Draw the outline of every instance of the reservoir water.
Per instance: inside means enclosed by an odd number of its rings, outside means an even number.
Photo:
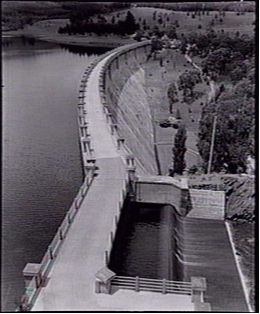
[[[97,56],[106,51],[84,48],[77,48],[69,49],[65,46],[23,38],[9,38],[3,38],[3,51],[2,58],[3,72],[2,76],[3,104],[2,119],[3,131],[3,164],[2,224],[2,312],[13,311],[24,290],[24,281],[22,275],[22,270],[28,262],[36,263],[40,261],[79,188],[82,181],[82,168],[78,141],[77,124],[77,101],[79,85],[85,69]]]

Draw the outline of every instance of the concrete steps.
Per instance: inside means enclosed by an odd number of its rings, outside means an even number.
[[[211,219],[222,220],[224,219],[225,209],[225,195],[224,191],[198,190],[200,189],[189,189],[189,193],[191,204],[192,210],[188,213],[187,217],[200,218]]]

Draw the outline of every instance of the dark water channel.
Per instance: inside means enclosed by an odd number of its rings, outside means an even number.
[[[109,266],[117,275],[134,277],[137,276],[144,278],[159,279],[178,280],[182,280],[182,270],[176,257],[175,251],[176,247],[175,240],[176,216],[174,208],[169,205],[135,203],[127,201],[122,211],[112,252]]]
[[[22,275],[22,270],[28,262],[36,263],[40,261],[78,190],[82,181],[82,168],[78,141],[77,116],[78,88],[85,69],[103,50],[62,46],[56,44],[39,41],[33,39],[4,37],[2,43],[2,88],[3,92],[2,121],[3,130],[2,213],[2,288],[1,299],[2,311],[13,311],[24,290],[24,283]]]

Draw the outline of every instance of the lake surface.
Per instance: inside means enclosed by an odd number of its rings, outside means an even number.
[[[2,76],[3,104],[2,110],[3,124],[3,184],[2,205],[2,311],[13,311],[24,290],[23,269],[28,262],[39,263],[65,214],[77,193],[83,177],[77,130],[77,99],[80,82],[86,68],[99,55],[106,51],[86,48],[69,48],[65,46],[23,38],[9,38],[3,38],[3,49],[2,60],[3,72]]]

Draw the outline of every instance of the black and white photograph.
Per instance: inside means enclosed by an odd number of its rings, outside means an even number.
[[[186,1],[164,2],[30,1],[1,1],[2,36],[2,166],[1,259],[1,313],[34,312],[94,312],[225,313],[247,313],[259,311],[258,286],[258,215],[255,211],[257,205],[258,155],[258,83],[258,1]]]

